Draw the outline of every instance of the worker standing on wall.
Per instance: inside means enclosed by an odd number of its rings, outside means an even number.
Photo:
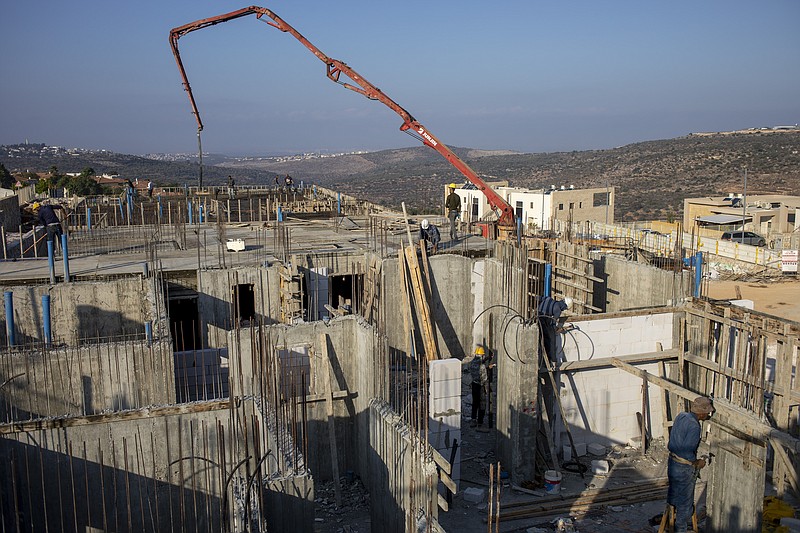
[[[670,435],[668,446],[670,457],[668,465],[668,490],[667,503],[675,507],[675,532],[686,532],[688,522],[693,512],[695,483],[700,471],[706,464],[705,460],[697,457],[697,451],[701,438],[701,421],[709,419],[714,410],[711,399],[700,395],[691,403],[691,411],[678,414],[674,421]]]
[[[420,241],[426,243],[426,250],[429,243],[431,248],[430,251],[431,255],[436,253],[438,249],[438,244],[441,239],[440,233],[438,229],[435,225],[429,223],[428,219],[422,219],[420,226]]]
[[[571,297],[566,297],[562,300],[557,300],[548,296],[540,297],[538,308],[538,321],[540,332],[540,337],[544,346],[547,357],[554,364],[559,363],[557,355],[558,345],[557,340],[558,336],[559,320],[563,312],[571,308],[573,301]]]
[[[472,401],[472,405],[470,427],[478,427],[477,431],[484,432],[488,432],[492,423],[491,414],[490,414],[486,427],[482,426],[487,412],[487,404],[490,398],[491,390],[492,372],[495,365],[491,363],[491,354],[486,351],[483,346],[477,346],[475,350],[474,356],[469,366],[470,373],[472,380],[471,385]]]
[[[450,223],[450,237],[451,241],[455,241],[457,239],[456,220],[459,217],[461,209],[461,199],[455,192],[456,186],[455,182],[448,185],[449,193],[445,201],[445,205]]]

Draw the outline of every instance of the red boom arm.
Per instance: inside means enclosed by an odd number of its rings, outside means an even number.
[[[178,39],[187,33],[224,22],[253,14],[259,19],[281,31],[290,33],[326,65],[328,78],[337,83],[370,99],[379,101],[397,113],[403,120],[400,130],[409,133],[418,138],[421,142],[437,151],[479,189],[483,192],[492,208],[498,212],[498,225],[503,226],[512,232],[514,227],[514,215],[511,206],[482,180],[471,168],[404,109],[345,63],[331,58],[326,55],[295,29],[269,9],[256,6],[250,6],[229,13],[197,21],[172,29],[170,33],[170,44],[182,77],[184,88],[187,92],[198,127],[198,132],[204,128],[178,49]],[[354,83],[339,81],[342,73]],[[272,20],[263,20],[264,15]]]

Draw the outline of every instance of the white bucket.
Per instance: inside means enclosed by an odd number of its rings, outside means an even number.
[[[548,494],[555,494],[559,493],[562,476],[560,472],[553,470],[547,470],[545,473],[545,489]]]

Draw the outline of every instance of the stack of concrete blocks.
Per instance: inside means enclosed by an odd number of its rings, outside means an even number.
[[[603,368],[561,373],[561,397],[567,420],[575,441],[587,444],[627,444],[632,438],[642,435],[636,413],[642,411],[642,380],[616,367]],[[659,344],[665,351],[673,347],[674,315],[670,313],[648,314],[636,316],[623,316],[572,322],[578,328],[564,335],[564,359],[568,361],[580,361],[656,352]],[[662,396],[658,387],[649,386],[649,414],[650,428],[653,437],[662,436],[661,406]],[[659,376],[658,363],[637,365],[637,367]],[[560,446],[565,444],[564,435],[557,432],[557,437],[561,439]]]
[[[430,445],[434,448],[448,461],[452,460],[451,477],[458,487],[460,476],[460,465],[462,441],[461,436],[461,362],[457,359],[434,360],[429,363],[429,406],[428,437]],[[441,486],[439,491],[448,490]],[[455,447],[455,454],[453,458],[453,451]]]

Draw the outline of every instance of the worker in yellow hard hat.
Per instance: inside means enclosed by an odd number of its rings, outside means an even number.
[[[450,237],[452,243],[457,239],[456,220],[460,215],[461,207],[461,198],[455,193],[456,186],[455,182],[448,185],[449,193],[445,202],[445,206],[450,224]]]
[[[487,400],[489,399],[491,379],[490,373],[493,366],[491,364],[491,354],[487,352],[483,346],[477,345],[474,356],[469,365],[470,374],[472,379],[471,385],[472,401],[472,405],[470,427],[478,427],[478,431],[484,432],[488,432],[491,424],[491,419],[485,428],[483,424],[487,409]]]
[[[34,202],[31,207],[34,212],[39,210],[39,209],[41,206],[42,205],[38,202]]]

